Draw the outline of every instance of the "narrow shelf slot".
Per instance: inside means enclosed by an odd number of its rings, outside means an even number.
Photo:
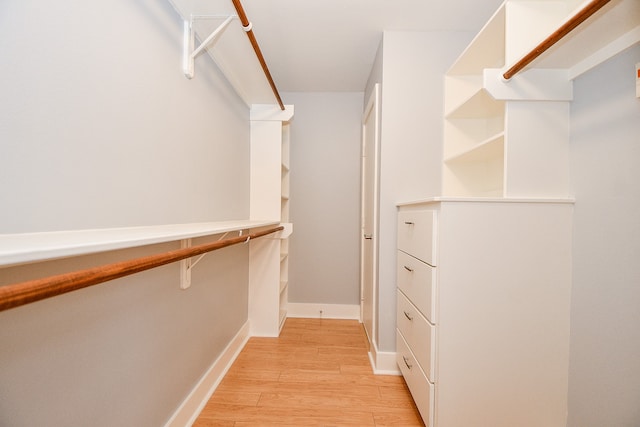
[[[505,126],[505,115],[488,118],[475,118],[453,119],[445,120],[444,125],[444,137],[443,158],[447,159],[474,148],[487,141],[491,140],[504,134]]]
[[[280,328],[281,330],[283,326],[286,319],[287,312],[285,309],[281,309],[279,313],[279,320]]]
[[[472,147],[445,158],[445,163],[466,162],[484,162],[504,156],[504,132],[501,132],[491,137]]]
[[[444,162],[443,173],[443,191],[447,196],[462,197],[504,197],[504,133],[487,140],[475,147],[450,157]]]
[[[482,74],[483,68],[500,68],[504,65],[505,57],[505,5],[503,4],[490,19],[479,33],[456,61],[446,74],[451,75],[459,75]]]
[[[288,285],[288,281],[284,280],[283,280],[281,281],[280,282],[280,287],[279,292],[281,293],[285,291]]]
[[[458,75],[448,76],[450,75],[445,76],[445,90],[447,94],[445,98],[444,114],[446,118],[481,91],[483,87],[482,74],[476,75],[466,75],[462,76]]]
[[[289,222],[289,211],[288,206],[289,200],[287,199],[281,199],[281,222]]]
[[[286,175],[282,177],[281,184],[281,197],[284,198],[288,199],[289,198],[290,186],[288,175]]]
[[[491,95],[481,88],[449,113],[446,117],[447,119],[466,118],[483,118],[496,117],[504,114],[504,101],[495,100]]]

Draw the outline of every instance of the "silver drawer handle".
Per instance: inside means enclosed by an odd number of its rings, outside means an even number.
[[[405,269],[409,272],[411,272],[415,271],[411,268],[405,265],[404,268]]]
[[[409,225],[414,225],[414,222],[409,221],[405,221],[404,224]]]
[[[408,312],[404,311],[403,312],[404,314],[407,319],[411,321],[413,320],[413,318]]]
[[[408,358],[405,356],[403,356],[403,360],[408,369],[412,369],[412,365],[409,363],[408,362]]]

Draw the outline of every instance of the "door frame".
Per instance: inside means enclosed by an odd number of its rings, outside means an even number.
[[[365,193],[367,185],[365,169],[366,139],[366,123],[373,113],[374,127],[373,147],[374,157],[374,167],[372,229],[372,243],[373,247],[371,268],[372,272],[371,276],[373,289],[372,310],[372,336],[368,337],[372,346],[376,348],[377,324],[378,268],[378,243],[379,207],[379,175],[380,163],[379,159],[380,143],[380,84],[376,82],[370,95],[362,116],[361,166],[361,189],[360,200],[361,204],[360,227],[360,321],[364,323],[364,297],[365,241]]]

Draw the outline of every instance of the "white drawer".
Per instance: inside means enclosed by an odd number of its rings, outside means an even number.
[[[428,379],[432,382],[436,382],[435,373],[435,332],[434,328],[410,302],[401,291],[397,291],[397,327],[403,336],[406,342]]]
[[[397,286],[431,323],[436,324],[435,309],[435,268],[417,259],[412,257],[401,251],[397,252]]]
[[[408,347],[406,342],[399,331],[396,332],[397,352],[397,363],[400,369],[424,422],[427,427],[433,427],[434,403],[434,385],[429,382],[420,368]]]
[[[433,266],[436,265],[435,237],[436,223],[436,215],[435,211],[402,211],[398,213],[398,230],[397,243],[399,249]]]

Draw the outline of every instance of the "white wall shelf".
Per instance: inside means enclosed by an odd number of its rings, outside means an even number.
[[[284,280],[280,282],[280,292],[282,295],[282,293],[288,285],[288,281],[284,281]]]
[[[484,68],[498,68],[503,66],[505,61],[505,50],[504,46],[505,32],[505,7],[503,4],[494,14],[483,28],[472,41],[448,72],[449,75],[456,75],[458,76],[480,74]]]
[[[62,258],[168,242],[239,231],[266,226],[277,225],[278,221],[239,220],[231,221],[178,224],[136,227],[96,229],[0,235],[0,267]]]
[[[480,162],[489,160],[504,155],[504,131],[497,134],[470,148],[456,153],[449,157],[445,158],[445,163],[449,163]]]
[[[502,198],[466,197],[432,197],[430,198],[419,199],[397,203],[397,207],[402,208],[407,211],[421,209],[420,205],[433,204],[442,202],[453,203],[483,202],[484,203],[540,203],[575,204],[575,198]]]
[[[476,74],[474,75],[446,75],[445,78],[446,85],[449,89],[445,101],[444,112],[445,116],[448,116],[458,108],[465,103],[481,90],[483,86],[482,78],[481,74]]]
[[[456,106],[446,117],[450,119],[461,118],[483,118],[500,116],[504,114],[504,107],[503,103],[493,98],[489,93],[482,89],[480,89],[472,94],[469,98],[464,100],[461,104]],[[450,81],[447,87],[451,87],[452,82]]]

